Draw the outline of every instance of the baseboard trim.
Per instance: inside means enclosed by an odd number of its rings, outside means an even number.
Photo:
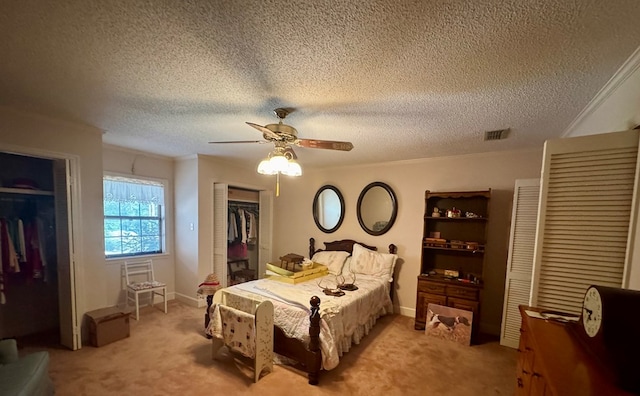
[[[405,307],[400,306],[402,307],[398,307],[399,309],[399,314],[403,316],[411,317],[415,317],[415,312],[417,311],[413,308]]]
[[[176,292],[175,295],[175,299],[184,304],[190,306],[198,308],[201,308],[206,306],[206,300],[203,298],[195,298],[191,296]]]

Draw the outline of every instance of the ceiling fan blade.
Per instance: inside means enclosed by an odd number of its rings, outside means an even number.
[[[207,143],[213,144],[217,144],[236,143],[267,143],[266,141],[262,141],[257,140],[253,141],[211,141]]]
[[[334,150],[349,151],[353,148],[353,144],[349,142],[335,141],[322,140],[306,139],[299,139],[294,143],[301,147],[312,148],[329,149]]]
[[[274,139],[280,139],[280,136],[276,133],[263,126],[255,124],[250,122],[245,123],[260,131],[266,136],[267,136]]]

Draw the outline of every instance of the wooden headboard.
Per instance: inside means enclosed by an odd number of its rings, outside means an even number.
[[[368,249],[372,250],[377,251],[377,247],[372,246],[350,239],[346,239],[329,242],[324,242],[325,249],[315,249],[315,239],[310,237],[309,244],[309,258],[313,257],[314,253],[321,251],[346,251],[353,254],[353,245],[357,243],[358,244]],[[389,244],[389,253],[396,254],[398,248],[393,244]]]

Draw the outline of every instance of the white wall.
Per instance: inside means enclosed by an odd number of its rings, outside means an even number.
[[[102,132],[95,128],[56,120],[41,116],[18,112],[7,108],[0,108],[0,150],[30,155],[40,155],[52,158],[74,156],[78,159],[79,171],[79,183],[80,211],[78,215],[80,228],[76,230],[81,246],[77,246],[76,267],[77,303],[78,317],[82,318],[84,312],[109,305],[106,291],[104,250],[103,241],[102,174]]]
[[[167,284],[168,299],[173,299],[175,292],[174,216],[173,192],[174,188],[173,172],[174,166],[172,158],[155,155],[108,145],[103,145],[103,172],[111,172],[127,176],[147,177],[166,180],[167,198],[165,204],[166,254],[149,256],[153,259],[156,279]],[[108,305],[126,305],[126,295],[123,289],[124,285],[121,270],[124,259],[108,259],[106,263],[106,289]]]
[[[375,246],[386,253],[389,243],[397,244],[400,260],[397,271],[394,301],[404,315],[415,316],[417,279],[420,269],[425,190],[438,191],[456,191],[492,189],[488,229],[488,241],[482,301],[481,327],[484,331],[498,334],[500,330],[511,210],[515,179],[540,177],[542,151],[538,150],[505,152],[396,162],[367,166],[352,167],[319,171],[307,171],[301,178],[282,178],[281,196],[275,200],[274,257],[289,253],[298,253],[308,257],[308,238],[315,237],[317,248],[323,248],[323,242],[349,238]],[[375,181],[381,181],[390,185],[396,194],[399,206],[397,219],[390,231],[380,236],[371,236],[361,229],[357,219],[356,206],[359,194],[366,185]],[[338,230],[331,234],[324,234],[315,225],[312,214],[312,204],[315,193],[323,184],[332,184],[340,190],[344,197],[346,209],[344,222]]]
[[[203,281],[208,273],[213,272],[213,183],[223,183],[233,186],[258,190],[269,190],[273,188],[273,179],[258,174],[253,166],[249,167],[240,167],[218,160],[214,157],[203,155],[178,160],[175,164],[176,204],[176,288],[177,297],[183,302],[191,304],[197,304],[196,286]]]
[[[603,88],[567,129],[563,136],[570,137],[605,133],[626,130],[633,128],[640,125],[640,46],[608,83]],[[634,238],[633,248],[630,253],[630,261],[631,265],[627,272],[626,286],[632,289],[640,290],[640,226],[637,216],[635,222],[636,232]],[[636,217],[640,210],[640,200],[636,198],[635,206]]]
[[[202,280],[195,284],[198,272],[198,232],[199,228],[198,203],[198,171],[197,156],[175,160],[174,169],[175,191],[174,189],[175,205],[175,286],[176,298],[183,302],[190,297],[194,299],[197,286]]]

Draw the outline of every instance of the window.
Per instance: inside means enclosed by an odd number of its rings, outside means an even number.
[[[104,235],[105,257],[110,258],[124,257],[160,253],[164,252],[164,184],[159,181],[105,175],[103,179],[104,201]]]

